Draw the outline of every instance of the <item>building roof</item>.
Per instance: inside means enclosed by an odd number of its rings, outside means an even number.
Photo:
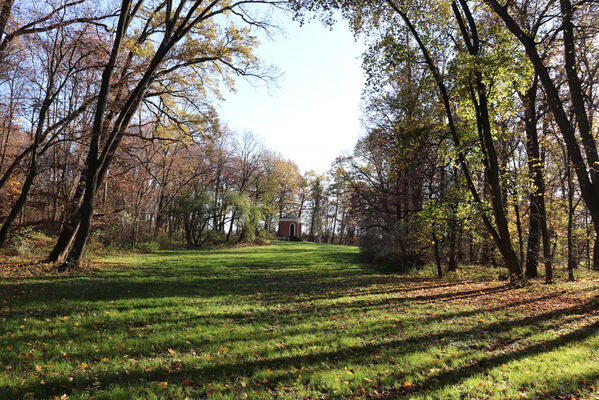
[[[298,221],[298,218],[294,215],[290,213],[285,215],[280,219],[283,220]]]

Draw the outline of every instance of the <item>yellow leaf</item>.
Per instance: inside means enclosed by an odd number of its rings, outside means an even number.
[[[164,381],[162,382],[160,382],[159,387],[162,389],[166,389],[168,386],[168,382]]]
[[[35,365],[35,370],[37,371],[41,371],[42,369],[43,368],[39,365]]]

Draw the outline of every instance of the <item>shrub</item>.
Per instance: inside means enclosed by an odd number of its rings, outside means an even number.
[[[172,237],[166,233],[160,232],[157,236],[155,240],[158,244],[160,249],[167,250],[173,250],[180,249],[185,247],[184,243],[182,242],[180,238]]]
[[[154,241],[149,241],[147,242],[143,242],[136,245],[137,250],[138,250],[143,253],[153,253],[159,250],[160,250],[160,244]]]
[[[207,238],[206,243],[215,245],[224,244],[226,241],[226,234],[223,232],[213,231],[211,231],[207,233]]]
[[[266,238],[261,237],[257,237],[252,241],[252,245],[257,246],[266,246],[272,244],[271,240]]]
[[[25,255],[35,253],[35,254],[47,251],[46,247],[50,246],[54,240],[44,233],[36,230],[30,226],[22,227],[17,229],[11,234],[9,244],[9,250],[18,255]]]

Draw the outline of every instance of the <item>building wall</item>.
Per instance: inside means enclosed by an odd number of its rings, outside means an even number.
[[[295,229],[296,231],[295,236],[297,237],[301,237],[301,223],[300,223],[296,221],[280,221],[279,224],[277,235],[277,237],[289,237],[290,235],[290,226],[291,224],[295,224]]]

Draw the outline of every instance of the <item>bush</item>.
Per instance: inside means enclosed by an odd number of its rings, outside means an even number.
[[[206,243],[215,245],[224,244],[226,241],[226,233],[222,232],[215,231],[211,231],[207,233],[207,238]]]
[[[175,250],[185,248],[185,244],[180,239],[170,236],[166,233],[160,232],[157,236],[155,240],[158,244],[160,249],[165,250]]]
[[[137,250],[138,250],[143,253],[153,253],[159,250],[160,250],[160,244],[154,241],[149,241],[147,242],[143,242],[136,245]]]
[[[251,245],[256,246],[267,246],[271,244],[272,244],[271,240],[266,238],[261,237],[257,237],[252,241]]]
[[[15,230],[11,235],[9,241],[9,251],[19,255],[36,254],[46,252],[48,246],[52,245],[53,241],[52,239],[44,233],[36,230],[30,226],[22,227]]]
[[[373,264],[380,269],[384,271],[402,273],[406,273],[414,269],[420,268],[425,265],[423,255],[413,249],[411,252],[404,252],[389,245],[393,241],[389,240],[382,240],[379,238],[371,235],[367,235],[362,238],[360,245],[361,253]]]

